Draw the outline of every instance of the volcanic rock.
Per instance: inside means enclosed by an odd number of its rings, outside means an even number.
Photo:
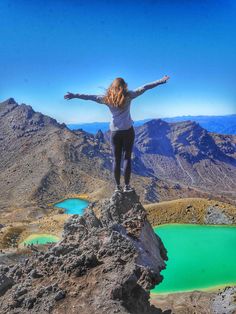
[[[26,261],[9,268],[3,267],[5,280],[12,280],[7,289],[3,289],[0,305],[1,313],[40,313],[78,313],[82,314],[97,313],[130,313],[137,314],[164,313],[149,303],[150,290],[163,280],[163,276],[159,273],[166,268],[167,252],[160,238],[156,235],[147,219],[147,214],[135,191],[122,193],[114,193],[111,198],[103,200],[101,212],[99,218],[95,215],[93,205],[89,206],[83,216],[74,215],[69,218],[64,227],[63,237],[61,241],[54,245],[45,252],[36,252]],[[15,276],[19,267],[22,272],[20,278]]]

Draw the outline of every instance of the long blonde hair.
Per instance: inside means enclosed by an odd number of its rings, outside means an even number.
[[[119,78],[115,78],[108,88],[107,87],[106,92],[103,98],[105,103],[106,103],[115,107],[123,107],[125,103],[128,92],[128,89],[127,84],[123,78],[117,77]]]

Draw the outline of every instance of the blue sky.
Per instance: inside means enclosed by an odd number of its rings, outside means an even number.
[[[214,115],[231,114],[236,112],[236,90],[235,86],[236,56],[236,0],[217,1],[199,0],[194,1],[180,0],[107,1],[103,0],[91,1],[60,0],[54,1],[43,0],[32,1],[0,0],[0,102],[12,96],[19,103],[30,104],[35,110],[54,117],[60,122],[75,123],[110,120],[110,113],[107,107],[101,104],[78,99],[69,101],[64,100],[63,96],[68,91],[82,93],[101,94],[115,77],[123,77],[131,89],[160,78],[167,73],[171,78],[168,83],[148,91],[132,102],[131,115],[134,120],[182,115]]]

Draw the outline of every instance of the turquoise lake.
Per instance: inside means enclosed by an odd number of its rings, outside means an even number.
[[[56,207],[65,209],[65,213],[73,215],[74,214],[83,215],[84,211],[84,209],[88,206],[89,202],[87,200],[76,198],[71,198],[55,204],[53,205]]]
[[[55,236],[56,235],[46,234],[33,234],[29,236],[21,243],[21,246],[26,245],[35,244],[33,245],[41,244],[54,243],[59,241],[59,237]]]
[[[166,269],[161,272],[164,277],[163,281],[152,290],[151,293],[170,293],[186,291],[212,289],[221,286],[231,285],[236,283],[236,226],[224,226],[176,224],[168,224],[155,227],[154,230],[157,235],[160,236],[168,252],[168,259]]]

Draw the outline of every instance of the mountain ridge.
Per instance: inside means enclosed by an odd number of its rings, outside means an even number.
[[[21,208],[22,214],[26,207],[29,215],[34,217],[39,209],[43,212],[49,210],[48,203],[52,203],[73,193],[85,193],[90,195],[93,201],[106,197],[111,193],[114,185],[112,174],[112,157],[109,139],[109,131],[104,133],[100,131],[94,135],[83,130],[72,131],[64,124],[58,123],[55,119],[34,111],[32,107],[24,104],[19,105],[11,98],[0,104],[0,151],[1,155],[0,170],[0,180],[1,184],[0,195],[0,209],[10,213],[14,208]],[[154,120],[136,128],[136,138],[134,147],[132,181],[141,197],[145,203],[182,197],[189,197],[213,195],[217,197],[221,196],[231,200],[235,198],[233,191],[235,183],[234,175],[235,171],[236,143],[236,137],[211,134],[195,123],[189,122],[170,124],[160,119]],[[212,146],[204,152],[205,141]],[[203,173],[207,169],[212,170],[209,177]],[[215,154],[222,156],[221,160],[214,160]],[[222,176],[219,172],[225,173],[225,178],[221,178]],[[202,136],[203,144],[198,140]],[[195,180],[193,185],[191,177]],[[208,185],[210,178],[212,182]],[[212,155],[208,155],[208,150]]]
[[[168,117],[164,117],[160,119],[162,120],[171,123],[187,121],[194,121],[200,124],[204,128],[208,130],[209,132],[213,132],[225,135],[236,135],[236,114],[232,114],[230,115],[224,115],[220,116],[216,115],[206,115],[192,116],[188,115],[184,116]],[[105,133],[109,128],[109,122],[92,122],[90,123],[80,123],[76,124],[70,123],[67,124],[69,128],[73,130],[78,128],[82,128],[88,132],[94,134],[100,129]],[[139,126],[153,119],[159,119],[157,118],[147,118],[149,119],[137,120],[134,121],[134,127]]]

